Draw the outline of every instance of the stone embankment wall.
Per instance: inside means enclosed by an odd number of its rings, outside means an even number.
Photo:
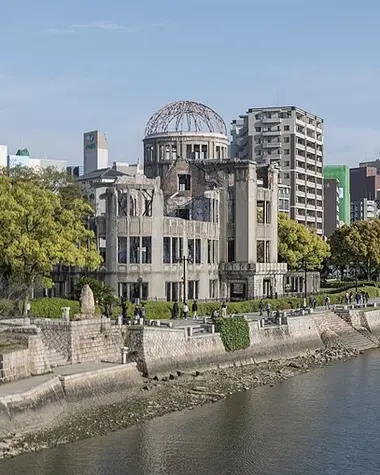
[[[32,326],[21,327],[13,326],[6,331],[11,334],[12,340],[18,341],[26,347],[26,349],[0,354],[0,384],[35,375],[40,375],[51,371],[51,367],[46,354],[44,346],[42,342],[40,329]]]
[[[376,310],[364,311],[365,310],[350,310],[348,313],[348,319],[352,325],[356,328],[363,327],[370,331],[375,337],[380,338],[380,310]]]
[[[13,433],[23,433],[35,430],[56,422],[60,416],[66,416],[79,409],[78,402],[83,400],[87,408],[88,402],[83,398],[91,397],[91,406],[109,402],[109,395],[117,391],[129,389],[141,383],[141,376],[134,362],[123,365],[117,365],[92,371],[71,375],[60,376],[56,375],[45,375],[46,379],[30,389],[15,393],[10,395],[0,396],[0,438]]]
[[[75,321],[71,321],[40,319],[35,319],[34,324],[38,325],[42,332],[42,338],[46,346],[64,356],[68,363],[74,363],[97,362],[104,361],[121,363],[121,349],[124,345],[125,331],[121,327],[112,325],[110,319],[102,318]]]
[[[304,354],[308,351],[313,351],[324,346],[312,315],[297,317],[288,318],[288,324],[276,327],[261,328],[259,322],[249,322],[251,345],[248,349],[231,352],[226,352],[219,334],[201,334],[188,337],[184,330],[155,327],[138,327],[131,329],[130,338],[127,344],[132,352],[140,370],[150,377],[167,375],[178,370],[203,369],[210,369],[218,367],[256,363],[272,359],[288,358]]]

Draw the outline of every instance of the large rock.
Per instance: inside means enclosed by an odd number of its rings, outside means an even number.
[[[91,315],[95,315],[95,304],[93,292],[88,284],[85,284],[83,288],[82,289],[80,297],[80,312],[82,316]]]

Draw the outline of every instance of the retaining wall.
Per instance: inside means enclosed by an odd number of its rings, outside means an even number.
[[[36,375],[44,374],[51,371],[51,367],[46,354],[44,346],[41,339],[41,330],[33,326],[23,327],[17,327],[15,326],[6,331],[11,334],[11,338],[26,347],[26,349],[0,354],[0,384]]]
[[[56,422],[59,417],[69,415],[75,411],[84,409],[90,405],[110,403],[107,395],[115,394],[115,392],[141,384],[142,380],[135,363],[130,363],[125,365],[117,365],[102,369],[64,376],[52,375],[41,376],[37,377],[33,388],[0,397],[0,437],[5,437],[12,433],[23,433],[40,429]],[[123,396],[122,390],[118,395],[119,399]],[[46,378],[42,383],[40,378]],[[77,405],[80,400],[83,405]],[[35,382],[31,380],[30,385]]]
[[[204,334],[188,337],[183,330],[154,327],[137,327],[130,330],[131,331],[128,344],[141,371],[150,377],[167,375],[177,370],[208,369],[219,367],[248,364],[297,356],[324,347],[315,323],[313,315],[298,317],[288,317],[288,324],[276,327],[261,328],[259,322],[249,322],[251,344],[248,349],[230,352],[226,351],[219,334]]]
[[[47,347],[54,350],[63,356],[67,361],[72,363],[97,362],[104,361],[121,363],[120,349],[124,346],[125,330],[118,326],[112,325],[109,319],[103,318],[91,319],[72,321],[41,319],[35,319],[34,322],[42,331],[42,339]]]
[[[380,310],[373,310],[375,311],[360,312],[363,323],[364,324],[360,326],[364,326],[372,333],[378,338],[380,338]]]

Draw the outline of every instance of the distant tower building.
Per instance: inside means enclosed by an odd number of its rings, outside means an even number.
[[[324,178],[324,232],[326,237],[330,237],[331,234],[339,227],[341,222],[340,217],[340,204],[341,188],[340,181],[336,178]]]
[[[108,142],[106,136],[99,131],[95,130],[84,134],[83,154],[84,160],[84,175],[98,169],[107,168],[108,166]]]
[[[350,171],[348,165],[326,165],[323,169],[324,180],[338,180],[339,184],[339,222],[349,225],[350,223]],[[324,212],[327,213],[329,212],[328,205],[329,205],[329,201],[325,199],[325,205]],[[331,211],[335,211],[335,209],[331,202]],[[328,237],[328,234],[325,229],[325,233]],[[326,193],[326,186],[325,191]]]

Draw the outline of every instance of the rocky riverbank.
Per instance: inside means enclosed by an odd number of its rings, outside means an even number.
[[[197,406],[218,401],[236,392],[249,390],[262,385],[272,386],[298,374],[307,372],[314,368],[324,366],[335,360],[345,359],[358,355],[356,351],[338,346],[289,360],[281,360],[241,367],[226,368],[213,371],[188,373],[178,372],[162,380],[142,379],[142,385],[126,395],[121,393],[110,395],[106,405],[96,405],[86,404],[86,409],[77,410],[62,420],[54,427],[45,429],[32,434],[12,434],[7,438],[0,441],[0,458],[11,458],[23,453],[37,451],[70,443],[98,435],[104,435],[116,430],[124,429],[170,412],[192,409]]]

